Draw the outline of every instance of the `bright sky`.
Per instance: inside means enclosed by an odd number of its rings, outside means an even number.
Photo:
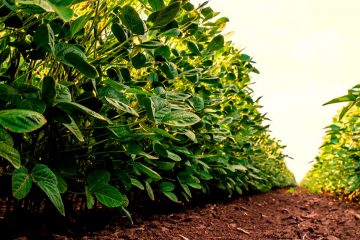
[[[253,75],[255,96],[263,96],[261,103],[264,107],[262,111],[267,112],[270,119],[273,136],[281,140],[287,147],[285,153],[295,159],[287,159],[288,168],[293,171],[299,182],[311,166],[307,163],[314,159],[322,142],[324,134],[324,127],[330,124],[332,118],[341,105],[322,106],[322,104],[336,97],[346,94],[347,90],[360,82],[360,73],[359,69],[360,59],[360,0],[338,1],[312,0],[213,0],[209,4],[216,11],[230,19],[226,31],[235,31],[231,39],[241,49],[246,48],[243,52],[253,57],[256,62],[256,66],[260,71],[260,75]],[[196,6],[201,1],[193,0]]]

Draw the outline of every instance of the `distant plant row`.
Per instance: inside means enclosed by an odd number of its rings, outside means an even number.
[[[320,153],[314,165],[303,181],[303,185],[315,192],[330,192],[343,197],[353,200],[360,201],[360,84],[350,90],[347,95],[334,99],[327,103],[349,102],[338,114],[333,120],[333,123],[326,128],[327,129],[323,144],[320,149]]]

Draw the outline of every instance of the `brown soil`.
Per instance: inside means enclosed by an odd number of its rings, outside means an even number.
[[[242,239],[247,240],[314,239],[333,240],[360,239],[360,204],[345,202],[323,195],[316,195],[307,193],[302,190],[296,190],[293,194],[287,190],[281,189],[266,193],[247,196],[238,199],[178,209],[171,212],[158,209],[153,213],[148,212],[141,215],[133,215],[135,223],[132,225],[116,216],[109,222],[105,221],[103,217],[88,219],[91,225],[81,225],[82,230],[69,229],[70,224],[59,233],[55,234],[48,229],[44,230],[52,239],[109,239],[132,240],[208,240],[223,239],[229,240]],[[28,239],[31,234],[27,236],[21,239]]]

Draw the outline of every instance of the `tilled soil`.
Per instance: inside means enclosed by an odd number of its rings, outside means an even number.
[[[251,240],[305,239],[342,240],[353,240],[360,239],[360,204],[346,202],[323,195],[317,195],[298,190],[292,193],[288,190],[280,189],[266,193],[247,196],[238,199],[220,203],[213,203],[202,206],[187,207],[170,213],[137,214],[133,216],[135,223],[131,225],[118,218],[114,218],[100,229],[93,232],[88,225],[81,234],[70,230],[60,233],[51,233],[51,239],[109,239],[132,240],[211,240],[219,239],[230,240],[240,239]],[[94,219],[90,221],[101,223],[104,219]],[[29,239],[25,237],[21,239]]]

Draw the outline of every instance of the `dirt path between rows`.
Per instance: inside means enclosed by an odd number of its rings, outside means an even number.
[[[115,218],[96,231],[91,231],[91,227],[85,226],[87,230],[80,235],[70,231],[62,233],[51,234],[51,239],[102,239],[145,240],[213,240],[217,239],[228,240],[242,239],[247,240],[314,239],[334,240],[339,239],[344,240],[349,239],[353,240],[360,239],[360,204],[345,202],[323,195],[316,195],[307,193],[302,190],[297,190],[291,194],[288,190],[280,189],[266,193],[247,196],[224,203],[213,203],[195,207],[191,207],[164,214],[147,214],[141,215],[137,214],[133,216],[135,223],[132,225]],[[30,239],[28,236],[20,239]],[[103,221],[101,218],[94,221]]]

